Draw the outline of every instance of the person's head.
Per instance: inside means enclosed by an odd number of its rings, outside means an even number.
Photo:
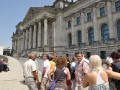
[[[31,52],[33,53],[28,54],[28,58],[33,60],[34,62],[36,58],[36,53]]]
[[[75,57],[73,57],[72,60],[72,62],[75,62]]]
[[[43,57],[44,61],[45,60],[49,59],[49,55],[48,54],[44,54]]]
[[[67,66],[67,58],[62,56],[60,56],[57,58],[56,65],[56,66],[62,68]]]
[[[82,52],[77,52],[76,51],[75,56],[78,61],[81,61],[83,59],[83,55]]]
[[[55,60],[54,59],[52,56],[48,59],[51,61]]]
[[[117,52],[112,52],[110,56],[113,60],[115,62],[119,61],[120,57],[120,54]]]
[[[110,63],[107,61],[103,61],[102,63],[102,67],[106,69],[109,69],[107,68],[111,67],[111,63]]]
[[[94,70],[95,68],[95,70],[100,68],[102,63],[102,61],[100,57],[101,56],[95,55],[91,55],[90,59],[89,60],[89,65],[91,70]]]

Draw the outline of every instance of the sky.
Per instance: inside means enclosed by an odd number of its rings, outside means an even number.
[[[28,11],[30,7],[41,7],[47,5],[52,5],[55,0],[0,0],[0,46],[8,47],[12,47],[12,41],[11,37],[13,33],[13,31],[14,33],[16,29],[15,26],[21,21],[22,21]]]

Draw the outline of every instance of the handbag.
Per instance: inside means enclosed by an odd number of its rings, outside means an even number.
[[[64,67],[58,77],[52,81],[50,85],[48,90],[54,90],[56,82],[57,82],[60,77],[63,73],[65,69],[65,67]]]

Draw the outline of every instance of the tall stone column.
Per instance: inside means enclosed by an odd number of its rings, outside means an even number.
[[[114,36],[115,34],[114,35],[113,25],[112,12],[112,4],[110,0],[108,0],[107,5],[108,18],[108,22],[109,30],[109,37],[110,39],[114,39],[116,37]]]
[[[75,36],[77,35],[75,35],[74,24],[74,18],[72,16],[72,45],[75,46],[76,44],[76,40]]]
[[[82,44],[85,44],[86,42],[86,37],[85,34],[86,36],[85,31],[85,23],[84,25],[85,19],[85,15],[83,11],[81,13],[81,23],[82,31],[81,29],[82,33]]]
[[[28,48],[28,29],[26,29],[26,34],[25,45],[25,50],[29,49]]]
[[[23,52],[24,48],[24,43],[23,34],[22,37],[22,43],[21,47],[22,45],[21,49]]]
[[[36,46],[41,47],[41,20],[38,24],[38,35],[37,39],[38,45]]]
[[[48,31],[48,22],[46,18],[44,20],[44,46],[47,46],[48,44],[47,33],[48,35],[47,29]]]
[[[22,36],[20,39],[20,52],[22,52]]]
[[[17,38],[15,41],[15,48],[17,54]]]
[[[23,50],[25,50],[25,29],[23,32]]]
[[[33,48],[36,48],[36,32],[37,26],[38,25],[34,24],[33,37]]]
[[[99,34],[100,36],[97,24],[97,10],[95,6],[93,8],[93,19],[94,31],[94,41],[97,42],[99,41]]]
[[[56,38],[55,29],[55,22],[53,22],[52,25],[52,30],[53,30],[52,34],[53,38],[52,37],[53,41],[53,45],[52,43],[53,47],[55,46],[55,36]],[[54,48],[52,49],[54,50]]]
[[[17,53],[19,53],[20,44],[19,40],[20,41],[18,37],[17,42]]]
[[[16,40],[14,40],[14,52],[16,52]]]
[[[31,45],[32,43],[31,42],[32,38],[31,40],[32,36],[32,27],[30,27],[29,30],[29,49],[31,49]]]

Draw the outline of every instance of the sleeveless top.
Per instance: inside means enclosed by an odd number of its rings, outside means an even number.
[[[89,86],[89,90],[111,90],[109,88],[109,84],[107,83],[105,83],[100,74],[101,73],[101,69],[98,73],[97,75],[97,73],[93,71],[95,75],[96,73],[97,77],[96,84],[92,86]]]
[[[65,68],[64,72],[60,77],[56,83],[55,88],[60,88],[66,90],[67,88],[66,81],[67,73],[66,75],[66,70]],[[61,73],[62,69],[58,68],[56,68],[56,70],[54,74],[55,74],[55,78]]]

